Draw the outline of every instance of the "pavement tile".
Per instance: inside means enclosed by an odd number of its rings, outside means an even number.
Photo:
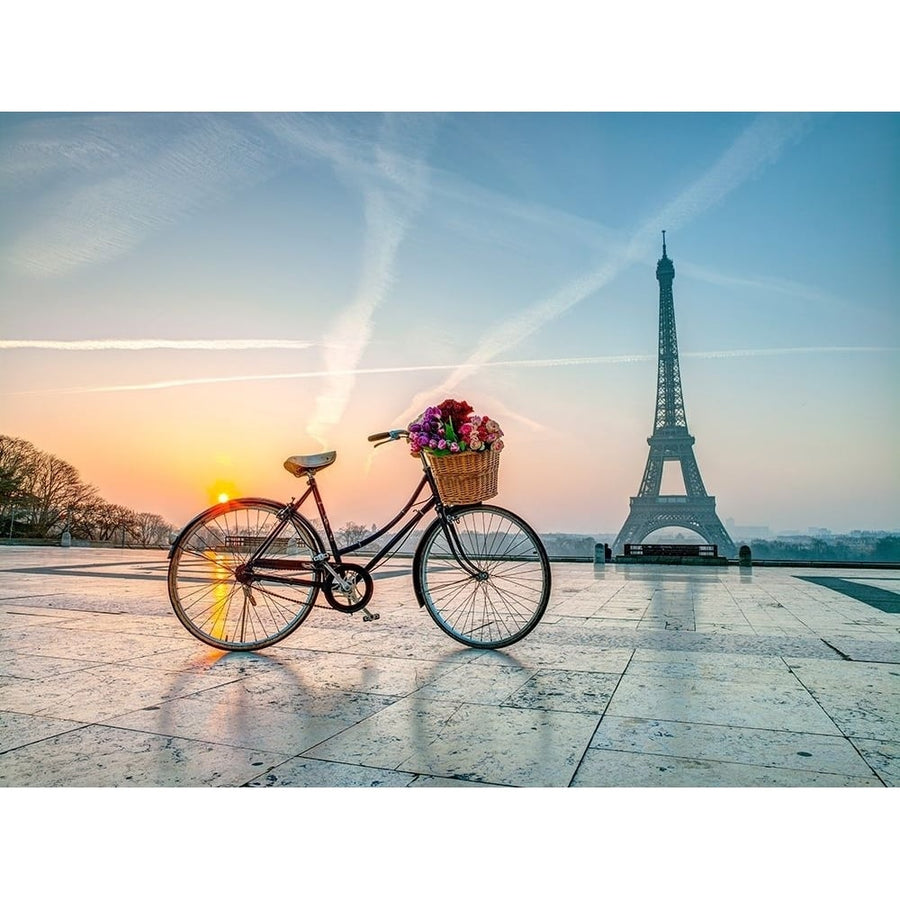
[[[337,691],[347,691],[396,697],[408,695],[433,681],[441,673],[445,673],[466,665],[464,661],[441,661],[413,659],[356,653],[331,652],[315,654],[304,668],[319,688]]]
[[[796,660],[788,659],[795,675],[842,731],[849,736],[889,741],[900,741],[900,665],[893,663],[868,663],[848,661],[824,662],[817,660]]]
[[[284,760],[280,755],[103,726],[91,725],[9,751],[0,757],[0,786],[35,787],[63,787],[192,786],[241,786]]]
[[[645,754],[672,756],[712,762],[733,762],[748,765],[804,770],[814,772],[869,778],[874,774],[847,737],[754,728],[702,724],[654,719],[625,718],[609,715],[600,724],[591,742],[591,749],[624,751]]]
[[[0,678],[35,680],[53,676],[77,671],[101,664],[92,660],[78,660],[40,656],[12,651],[0,651]]]
[[[297,757],[274,767],[248,783],[247,787],[308,787],[331,788],[407,787],[415,780],[416,776],[403,772]]]
[[[451,671],[441,672],[435,671],[434,677],[416,691],[414,697],[423,699],[459,701],[480,704],[504,705],[512,695],[534,676],[534,672],[517,666],[482,666],[471,664],[464,664],[454,667]]]
[[[609,715],[636,718],[660,718],[664,720],[786,730],[824,734],[839,734],[840,730],[803,687],[787,674],[779,679],[718,680],[677,677],[662,672],[643,674],[626,671],[608,708]]]
[[[621,676],[613,674],[562,670],[548,670],[535,672],[523,686],[504,701],[503,705],[524,708],[589,713],[599,717],[605,712]]]
[[[128,666],[153,670],[158,673],[194,672],[221,675],[228,673],[241,676],[260,669],[282,665],[285,659],[300,660],[317,658],[312,651],[273,651],[268,649],[256,652],[226,652],[193,639],[187,642],[173,642],[176,648],[145,657],[129,660]]]
[[[852,743],[856,746],[866,763],[871,767],[888,787],[900,787],[900,741],[890,741],[853,738]]]
[[[831,638],[830,642],[835,649],[853,661],[891,663],[900,664],[900,633],[885,641],[836,637]]]
[[[407,771],[425,775],[463,778],[492,784],[549,787],[566,787],[573,776],[598,721],[598,716],[588,714],[486,706],[411,698],[406,698],[311,750],[306,756]]]
[[[748,765],[734,762],[711,761],[649,754],[591,749],[586,754],[571,787],[632,787],[655,788],[683,787],[700,788],[757,787],[881,787],[881,782],[875,777],[860,777],[810,772],[806,770]]]
[[[506,785],[492,785],[461,778],[450,778],[427,776],[415,776],[407,787],[414,788],[477,788],[483,790],[506,790],[511,789]]]
[[[123,728],[232,746],[274,752],[289,756],[299,754],[379,711],[392,701],[386,698],[362,694],[323,692],[319,696],[307,694],[284,701],[279,697],[266,697],[245,689],[245,682],[240,682],[193,697],[186,697],[110,719],[107,723]]]
[[[698,652],[687,652],[639,648],[634,651],[633,659],[628,667],[628,674],[672,678],[689,678],[701,681],[734,680],[739,681],[752,679],[755,683],[764,682],[783,683],[789,680],[790,670],[780,657],[770,657],[745,654]]]
[[[89,626],[77,628],[42,625],[16,631],[5,629],[0,634],[0,649],[14,649],[20,653],[30,653],[37,656],[45,655],[78,660],[94,660],[102,662],[123,662],[156,653],[166,652],[172,649],[173,638],[166,635],[153,635],[135,634],[119,631],[92,630]]]
[[[586,644],[551,643],[542,635],[538,635],[532,640],[527,640],[498,651],[486,651],[474,660],[476,664],[485,666],[512,665],[525,669],[546,668],[569,671],[598,672],[621,675],[629,664],[633,651],[629,648],[614,649]]]
[[[91,668],[37,680],[7,679],[0,680],[0,710],[73,720],[86,723],[99,722],[177,697],[199,692],[234,679],[234,675],[182,674],[176,677],[157,679],[149,676],[145,669],[122,665],[98,665]]]
[[[4,712],[0,714],[0,771],[3,771],[3,755],[6,751],[35,743],[49,737],[84,727],[83,724],[61,719],[56,719],[19,713]]]

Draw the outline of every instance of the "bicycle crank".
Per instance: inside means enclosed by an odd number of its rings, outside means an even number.
[[[334,568],[335,575],[330,575],[323,586],[323,591],[327,601],[334,609],[347,613],[352,613],[364,608],[369,602],[372,596],[374,588],[373,579],[367,570],[358,565],[347,563]],[[367,621],[378,618],[377,614],[368,614],[363,618]]]

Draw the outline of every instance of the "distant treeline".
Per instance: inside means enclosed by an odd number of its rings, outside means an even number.
[[[74,540],[144,547],[168,545],[173,526],[156,513],[139,512],[105,501],[94,486],[85,483],[72,465],[53,455],[40,450],[26,440],[0,434],[0,539],[58,540],[65,532]]]
[[[566,557],[594,559],[595,542],[594,537],[576,534],[556,533],[545,533],[540,536],[549,557]]]
[[[867,537],[848,536],[833,536],[827,539],[812,538],[807,541],[787,540],[754,540],[749,543],[753,559],[867,562],[900,562],[900,535],[887,535]]]

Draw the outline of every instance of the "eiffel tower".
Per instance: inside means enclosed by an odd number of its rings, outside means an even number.
[[[736,549],[715,511],[715,499],[706,492],[693,451],[694,438],[688,431],[681,386],[672,286],[675,276],[674,263],[667,257],[665,237],[663,230],[663,254],[657,264],[656,277],[660,284],[658,374],[656,408],[653,434],[648,440],[650,451],[638,494],[630,499],[630,512],[613,545],[613,554],[622,555],[625,543],[639,543],[651,532],[664,527],[680,526],[700,534],[708,543],[717,545],[719,554],[728,557],[736,557]],[[686,493],[682,495],[660,495],[664,462],[676,459],[680,464]]]

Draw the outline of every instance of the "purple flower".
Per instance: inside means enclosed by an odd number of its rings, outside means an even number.
[[[502,431],[496,421],[486,416],[476,415],[469,404],[463,401],[448,400],[439,406],[428,406],[417,419],[408,426],[410,450],[415,456],[424,451],[430,451],[441,455],[446,453],[481,452],[492,449],[499,451],[503,448]]]

